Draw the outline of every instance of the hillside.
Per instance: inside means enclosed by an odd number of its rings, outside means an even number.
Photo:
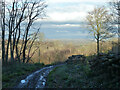
[[[103,54],[98,58],[94,56],[94,58],[88,57],[81,60],[81,58],[77,58],[81,55],[78,55],[70,57],[69,58],[66,65],[59,67],[55,68],[49,75],[47,79],[47,83],[46,87],[49,88],[120,88],[120,76],[119,78],[120,72],[120,55],[117,56],[113,54]]]

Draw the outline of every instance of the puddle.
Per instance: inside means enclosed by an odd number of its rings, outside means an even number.
[[[54,70],[52,69],[58,66],[62,65],[64,64],[59,64],[61,65],[57,65],[45,67],[31,74],[24,79],[22,80],[21,81],[17,87],[15,88],[44,88],[46,83],[46,79],[50,71]]]

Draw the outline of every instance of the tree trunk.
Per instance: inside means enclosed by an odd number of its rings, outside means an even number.
[[[17,58],[20,64],[20,55],[18,53],[18,46],[17,48],[18,44],[16,44],[16,52]]]
[[[97,56],[99,56],[99,32],[97,35]]]
[[[40,62],[40,47],[39,49],[39,64]]]
[[[2,61],[4,64],[5,60],[5,2],[2,2],[2,9],[3,7],[2,13],[2,17],[1,15],[2,19]]]
[[[5,39],[4,41],[5,35],[5,28],[3,28],[2,33],[2,60],[3,64],[5,61],[4,57],[5,59]],[[3,25],[3,27],[4,27],[4,26]]]
[[[97,40],[97,54],[99,57],[99,40]]]
[[[9,40],[10,44],[10,48],[11,58],[11,62],[14,62],[13,51],[12,45],[11,36],[10,37],[10,42]]]
[[[6,52],[6,63],[8,61],[8,57],[9,45],[9,38],[8,40]]]
[[[120,54],[120,2],[119,0],[118,11],[118,16],[119,14],[118,19],[118,54]]]
[[[27,47],[27,35],[28,35],[28,33],[26,34],[26,38],[25,38],[25,44],[24,44],[24,48],[23,48],[23,63],[25,63],[25,59],[27,58],[25,57],[26,56],[26,47]],[[28,31],[27,31],[28,32]]]
[[[17,58],[20,64],[20,56],[18,52],[19,52],[18,47],[18,45],[20,37],[20,24],[19,26],[19,30],[18,34],[19,32],[18,37],[15,45],[16,47],[16,52]]]
[[[25,46],[23,50],[23,63],[25,63],[25,57],[26,45]]]
[[[26,60],[25,54],[26,56],[26,50],[28,39],[28,34],[30,27],[32,23],[31,19],[29,19],[29,22],[25,31],[25,42],[23,50],[23,63],[25,63],[25,58]]]

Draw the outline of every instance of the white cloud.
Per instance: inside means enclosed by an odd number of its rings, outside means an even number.
[[[92,3],[96,3],[96,1],[99,5],[99,2],[104,3],[109,1],[111,0],[45,0],[47,3],[48,4],[47,13],[46,13],[48,17],[47,18],[48,21],[56,21],[60,22],[65,21],[84,21],[88,11],[92,10],[95,6],[95,4],[90,4]],[[5,0],[8,2],[12,2],[14,0]],[[67,5],[63,5],[65,4],[63,3],[67,3]],[[41,21],[41,19],[36,20],[39,21]],[[18,0],[20,1],[22,0]],[[63,4],[61,4],[62,2]]]
[[[46,1],[48,2],[48,11],[47,9],[48,20],[53,21],[51,20],[60,22],[65,21],[85,21],[86,16],[88,12],[93,10],[94,8],[95,7],[101,5],[100,3],[102,3],[102,4],[109,1],[110,0],[50,0]],[[65,4],[66,2],[67,4],[67,5]],[[96,4],[97,2],[97,6]]]
[[[37,22],[42,21],[49,21],[47,22],[52,21],[59,22],[72,21],[77,22],[82,21],[80,22],[85,21],[86,16],[88,12],[89,11],[93,10],[94,7],[100,4],[99,3],[99,2],[104,3],[109,1],[111,0],[44,0],[47,2],[48,6],[46,13],[48,17],[45,18],[48,18],[43,20],[39,19],[38,18]],[[73,27],[77,27],[80,25],[73,25],[69,24],[71,25],[55,25],[53,26],[62,27],[67,27],[65,26]],[[12,0],[5,0],[8,2],[14,1]],[[63,5],[65,4],[63,3],[67,3],[67,5]],[[94,3],[98,3],[97,5]],[[18,0],[20,1],[22,0]],[[61,4],[62,2],[63,4]]]
[[[54,25],[54,24],[51,26],[58,27],[80,27],[80,24],[68,24],[58,25]]]
[[[49,13],[49,19],[55,21],[72,21],[77,20],[78,21],[82,19],[82,17],[83,19],[85,15],[86,17],[86,13],[84,12],[69,12],[71,13],[63,12],[64,13],[60,12],[55,12],[53,13]]]

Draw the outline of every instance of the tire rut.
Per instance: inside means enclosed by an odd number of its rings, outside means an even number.
[[[58,64],[60,65],[55,65],[42,68],[39,70],[35,72],[34,72],[26,77],[25,79],[21,80],[21,82],[14,88],[44,88],[46,83],[46,79],[50,71],[54,70],[52,69],[59,66],[63,65],[65,64]]]

